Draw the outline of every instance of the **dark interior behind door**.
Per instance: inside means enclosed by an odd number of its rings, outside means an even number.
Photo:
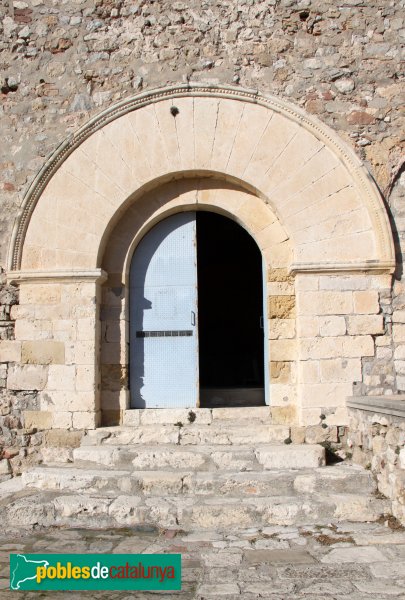
[[[232,220],[215,213],[201,211],[196,213],[197,221],[198,308],[200,388],[259,388],[264,386],[264,343],[261,319],[263,314],[262,261],[260,250],[248,232]]]

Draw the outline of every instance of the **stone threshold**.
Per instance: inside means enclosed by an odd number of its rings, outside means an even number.
[[[349,397],[347,400],[347,408],[356,409],[375,413],[377,412],[383,414],[392,416],[405,418],[405,394],[400,394],[402,395],[390,396],[388,399],[387,396],[375,396],[371,397],[369,396]]]
[[[251,419],[269,421],[271,418],[270,406],[252,406],[248,407],[226,407],[204,408],[197,407],[187,408],[168,408],[128,409],[123,411],[123,426],[136,426],[142,424],[174,424],[177,422],[188,423],[209,424],[214,421],[219,420],[243,420],[248,423]]]

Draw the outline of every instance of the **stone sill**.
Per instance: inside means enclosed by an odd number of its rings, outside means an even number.
[[[398,417],[405,418],[405,394],[393,396],[388,397],[386,396],[367,396],[351,397],[347,399],[347,407],[349,408]]]

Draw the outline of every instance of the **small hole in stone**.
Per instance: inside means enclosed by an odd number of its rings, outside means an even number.
[[[44,79],[40,79],[39,82],[41,84],[45,83],[45,80]]]
[[[176,106],[172,106],[170,109],[170,111],[173,117],[175,117],[179,114],[179,110]]]
[[[302,21],[306,21],[307,20],[309,16],[309,12],[307,11],[303,11],[299,13],[300,20]]]

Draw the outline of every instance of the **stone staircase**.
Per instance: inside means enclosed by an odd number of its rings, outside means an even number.
[[[259,408],[141,411],[128,411],[126,422],[133,425],[100,428],[85,435],[80,446],[73,451],[73,463],[54,463],[36,467],[23,474],[19,493],[2,501],[1,513],[9,523],[20,521],[29,526],[125,527],[148,523],[164,528],[260,527],[268,525],[327,524],[334,520],[373,521],[390,510],[388,502],[377,497],[376,485],[370,472],[358,467],[343,464],[325,467],[325,450],[321,445],[291,444],[289,427],[270,424],[268,407]]]

